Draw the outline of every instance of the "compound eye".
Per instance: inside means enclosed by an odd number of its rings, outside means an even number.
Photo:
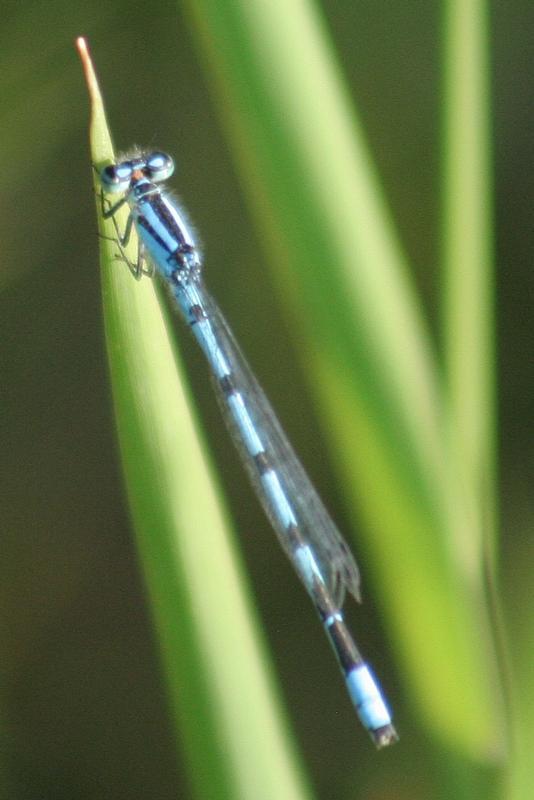
[[[119,164],[106,166],[100,173],[100,181],[105,192],[110,193],[126,192],[128,190],[132,176],[133,168],[129,162],[124,162]]]
[[[145,173],[148,178],[155,182],[163,181],[170,177],[174,171],[174,163],[172,158],[168,155],[162,152],[156,152],[149,155],[146,159]]]

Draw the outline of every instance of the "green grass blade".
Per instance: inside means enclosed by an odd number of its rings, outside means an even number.
[[[444,276],[443,313],[443,333],[452,429],[460,468],[481,512],[484,535],[493,568],[495,541],[495,365],[494,346],[492,207],[490,103],[490,72],[488,50],[488,8],[484,0],[450,0],[445,4],[444,47],[444,207],[442,237]]]
[[[505,697],[496,691],[495,700],[502,717],[505,739],[513,735],[504,707],[513,695],[512,674],[498,589],[497,539],[496,410],[496,388],[494,266],[490,70],[489,41],[489,6],[484,0],[449,0],[444,7],[443,195],[442,244],[443,280],[444,285],[442,323],[451,438],[457,470],[472,497],[479,531],[480,559],[488,574],[488,590],[498,644]]]
[[[534,651],[534,629],[532,609],[529,600],[532,595],[532,566],[534,555],[531,532],[531,517],[526,508],[518,508],[514,519],[517,529],[522,530],[523,536],[517,539],[518,547],[510,574],[510,590],[506,599],[515,681],[514,690],[514,743],[506,796],[508,800],[529,800],[534,784],[534,762],[532,756],[534,745],[534,671],[532,667],[532,655]]]
[[[200,798],[262,800],[274,798],[305,798],[309,796],[268,672],[265,649],[255,626],[255,617],[211,472],[197,435],[197,429],[152,281],[135,282],[126,267],[116,261],[114,243],[101,239],[104,310],[108,352],[122,457],[140,556],[159,638],[177,728],[188,756],[191,780]],[[114,158],[98,86],[83,42],[80,46],[92,101],[91,144],[93,162],[99,165]],[[113,237],[112,226],[102,224],[101,233]]]
[[[366,540],[382,602],[404,666],[409,691],[426,725],[454,750],[483,762],[501,749],[501,734],[494,704],[497,687],[491,631],[484,597],[478,518],[472,499],[461,490],[446,428],[446,406],[429,334],[357,119],[348,100],[320,20],[310,3],[196,0],[189,5],[199,43],[214,80],[214,90],[243,181],[267,243],[267,249],[292,325],[306,340],[305,360],[339,465],[347,499],[366,521]]]

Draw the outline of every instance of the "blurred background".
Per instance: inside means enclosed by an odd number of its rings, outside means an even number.
[[[165,149],[177,158],[176,187],[201,235],[206,255],[206,277],[323,497],[343,530],[346,512],[320,439],[319,427],[265,263],[208,90],[204,64],[198,59],[181,3],[50,2],[2,3],[0,78],[3,118],[0,295],[0,512],[2,567],[0,612],[2,627],[0,796],[19,799],[189,797],[186,767],[178,757],[123,489],[104,346],[93,192],[87,137],[88,99],[74,44],[77,35],[88,37],[118,150],[140,144]],[[403,736],[403,744],[378,758],[356,725],[308,601],[274,539],[231,448],[199,356],[181,329],[177,336],[217,466],[221,473],[297,742],[319,798],[431,798],[434,764],[403,696],[394,658],[382,633],[362,559],[365,605],[354,617],[365,630],[366,648],[394,702]],[[529,3],[495,3],[492,14],[495,194],[500,438],[500,482],[504,600],[516,669],[528,678],[532,629],[532,434],[534,363],[532,356],[532,90],[533,39],[526,21]],[[439,219],[440,4],[418,1],[407,4],[324,0],[321,8],[355,101],[426,310],[437,339]],[[301,680],[300,663],[307,652],[314,656],[306,682]]]

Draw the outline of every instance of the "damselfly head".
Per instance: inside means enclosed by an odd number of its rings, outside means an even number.
[[[103,189],[107,193],[122,193],[127,192],[133,181],[138,180],[143,177],[154,183],[164,181],[174,173],[174,161],[170,156],[162,152],[154,152],[148,155],[142,155],[104,167],[100,173],[100,179]]]

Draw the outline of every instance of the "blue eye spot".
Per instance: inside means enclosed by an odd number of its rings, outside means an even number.
[[[166,154],[161,152],[156,152],[149,155],[146,160],[145,173],[151,180],[157,182],[165,180],[173,174],[174,170],[174,163],[172,158]]]
[[[105,192],[110,193],[115,193],[124,192],[128,189],[132,174],[132,167],[128,161],[117,165],[108,165],[100,172],[100,182]]]

